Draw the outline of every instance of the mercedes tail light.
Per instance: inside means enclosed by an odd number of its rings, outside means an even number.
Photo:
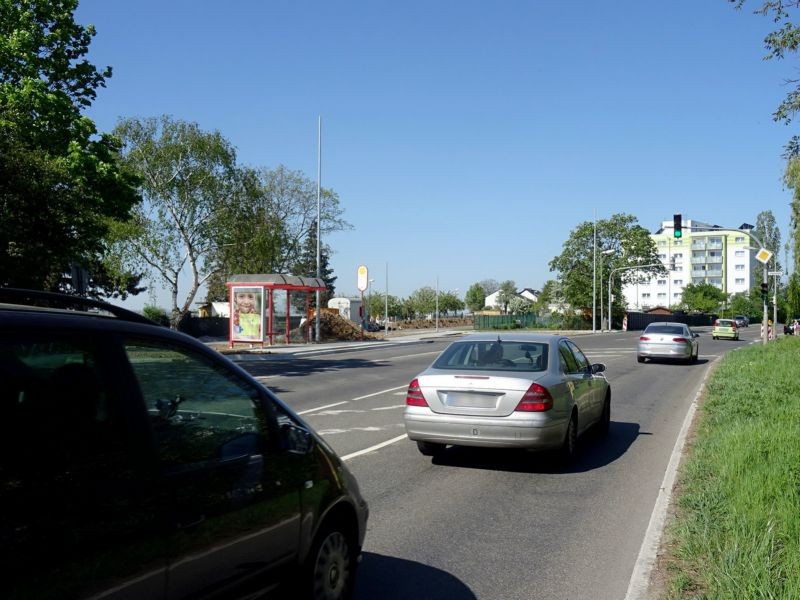
[[[639,340],[642,341],[649,341],[650,339],[650,337],[646,336],[640,336]]]
[[[429,407],[421,391],[418,380],[414,379],[409,385],[406,398],[406,405],[410,406]]]
[[[552,397],[547,389],[537,383],[533,383],[525,393],[515,409],[515,411],[526,412],[541,412],[549,410],[553,407],[553,401]]]

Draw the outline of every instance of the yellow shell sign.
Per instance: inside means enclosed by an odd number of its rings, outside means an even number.
[[[366,290],[368,285],[368,270],[366,266],[362,265],[358,267],[357,288],[362,292]]]

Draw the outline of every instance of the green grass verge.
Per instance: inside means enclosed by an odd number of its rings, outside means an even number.
[[[800,337],[784,337],[766,346],[753,345],[727,355],[710,379],[697,430],[681,471],[676,499],[676,519],[669,531],[670,549],[668,561],[667,594],[669,599],[800,599]]]

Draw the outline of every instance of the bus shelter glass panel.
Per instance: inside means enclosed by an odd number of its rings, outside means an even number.
[[[272,326],[272,343],[281,343],[285,341],[286,331],[287,301],[287,291],[278,289],[272,291],[272,316],[271,320]]]
[[[290,342],[295,343],[302,343],[308,341],[307,297],[309,292],[303,291],[290,291],[290,314],[289,318],[290,326]]]
[[[232,291],[233,295],[232,326],[232,340],[237,341],[262,341],[264,330],[264,290],[260,287],[245,287],[235,286]]]

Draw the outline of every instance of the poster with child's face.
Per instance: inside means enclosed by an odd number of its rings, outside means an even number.
[[[233,293],[234,303],[232,313],[232,339],[238,341],[259,341],[263,340],[262,329],[263,288],[251,287],[233,287]]]

